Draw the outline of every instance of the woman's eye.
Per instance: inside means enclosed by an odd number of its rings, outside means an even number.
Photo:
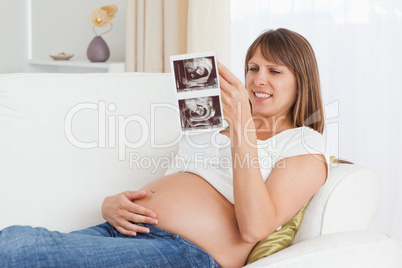
[[[280,71],[275,70],[271,70],[271,73],[276,74],[280,74]]]
[[[258,71],[258,68],[254,67],[250,67],[249,70],[250,71],[255,72],[253,71]]]

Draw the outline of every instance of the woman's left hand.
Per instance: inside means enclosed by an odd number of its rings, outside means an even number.
[[[221,91],[222,103],[223,107],[222,107],[225,118],[231,127],[238,125],[234,123],[245,123],[251,116],[251,108],[249,102],[248,93],[245,87],[241,81],[225,66],[222,63],[218,62],[219,79]]]

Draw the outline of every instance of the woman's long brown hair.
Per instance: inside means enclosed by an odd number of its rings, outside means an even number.
[[[252,43],[247,52],[245,60],[245,73],[247,76],[248,68],[248,63],[258,47],[265,59],[275,64],[283,65],[290,69],[296,76],[298,93],[296,101],[292,109],[293,124],[298,127],[303,126],[308,126],[323,134],[324,126],[324,116],[321,95],[319,74],[315,54],[309,42],[304,37],[297,33],[284,28],[280,28],[276,30],[270,30],[263,33]]]

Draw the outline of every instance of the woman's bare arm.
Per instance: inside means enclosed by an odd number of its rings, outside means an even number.
[[[248,94],[242,82],[238,79],[222,64],[218,63],[223,106],[223,110],[231,129],[231,142],[233,173],[234,201],[236,215],[241,235],[244,241],[254,243],[266,237],[293,216],[323,184],[326,178],[326,163],[323,155],[296,156],[279,161],[265,184],[259,168],[254,163],[258,162],[257,135],[254,123],[251,119],[251,111],[248,99]],[[251,160],[249,162],[243,160]]]

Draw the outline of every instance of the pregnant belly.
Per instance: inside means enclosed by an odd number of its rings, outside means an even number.
[[[163,177],[151,182],[141,189],[147,191],[147,196],[134,202],[152,210],[156,213],[159,222],[157,226],[170,232],[175,233],[187,239],[206,251],[222,266],[235,267],[241,267],[244,263],[253,245],[245,243],[241,238],[235,216],[233,205],[227,200],[208,183],[198,176],[191,173],[179,173]]]

